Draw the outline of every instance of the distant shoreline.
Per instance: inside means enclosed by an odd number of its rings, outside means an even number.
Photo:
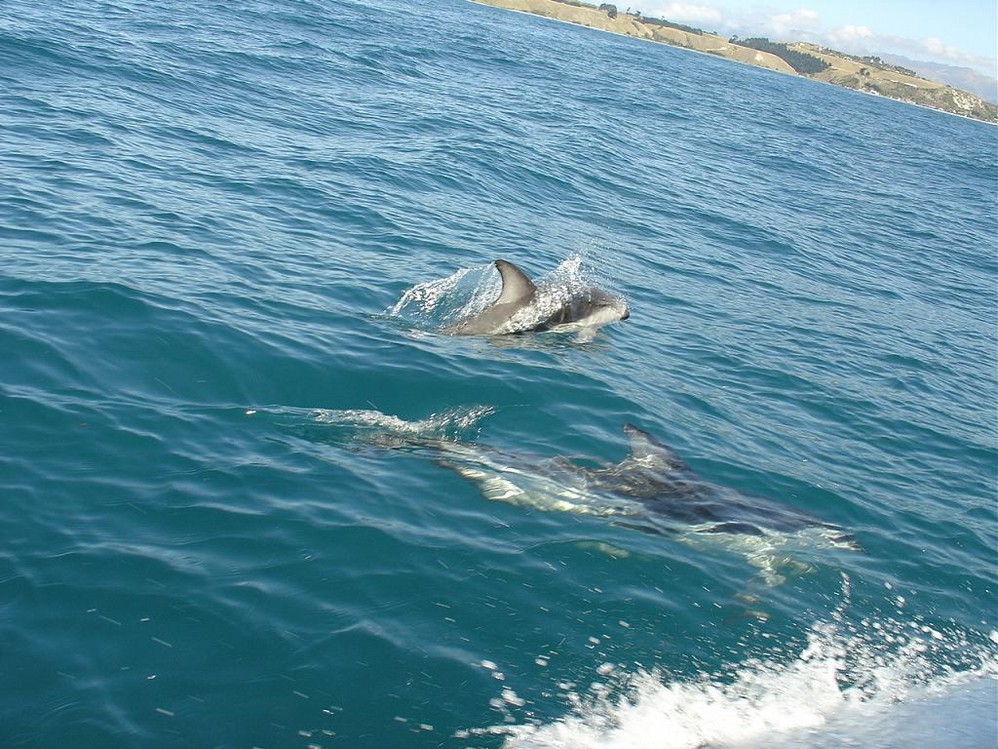
[[[730,39],[666,20],[617,11],[616,6],[609,4],[597,6],[575,0],[469,0],[478,4],[544,18],[689,50],[825,83],[990,124],[998,124],[998,105],[989,103],[977,95],[926,79],[907,69],[886,63],[878,57],[857,57],[811,44],[796,42],[771,42],[767,39]]]

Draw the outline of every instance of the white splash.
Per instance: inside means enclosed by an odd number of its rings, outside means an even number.
[[[424,419],[416,421],[407,421],[397,416],[372,409],[358,410],[354,409],[340,410],[317,409],[312,412],[312,420],[318,424],[349,427],[359,430],[370,430],[386,436],[396,435],[406,437],[432,439],[448,439],[475,426],[483,418],[493,413],[495,409],[490,406],[475,406],[471,407],[457,407],[433,414]]]
[[[434,310],[448,290],[458,283],[463,276],[467,274],[467,270],[461,270],[446,279],[430,282],[421,283],[406,290],[396,303],[385,312],[392,316],[400,316],[408,308],[413,307],[428,313]]]
[[[417,326],[434,329],[446,326],[466,317],[479,313],[494,301],[501,289],[501,280],[490,263],[483,266],[461,269],[446,278],[419,283],[405,291],[397,302],[384,313],[388,315],[405,320]]]
[[[791,663],[756,659],[735,665],[723,676],[704,676],[699,680],[675,680],[660,671],[638,671],[630,676],[614,667],[596,671],[599,679],[586,694],[567,693],[571,712],[560,720],[474,730],[467,734],[506,735],[505,749],[686,749],[734,747],[847,746],[902,746],[913,739],[899,739],[910,716],[936,709],[938,722],[952,720],[946,713],[965,692],[976,699],[977,722],[965,745],[954,741],[952,728],[948,726],[946,742],[929,746],[982,746],[994,738],[993,703],[998,694],[998,652],[984,641],[971,642],[963,634],[941,632],[925,624],[892,622],[864,622],[862,629],[843,637],[833,625],[815,625],[806,648]],[[958,667],[945,663],[959,659]]]

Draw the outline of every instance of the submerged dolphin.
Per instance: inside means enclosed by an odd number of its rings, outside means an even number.
[[[502,259],[493,262],[501,277],[502,289],[497,299],[484,310],[450,326],[445,332],[454,335],[494,335],[572,327],[594,327],[629,318],[629,311],[626,303],[597,288],[589,287],[564,294],[546,293],[538,288],[515,264]]]
[[[609,517],[616,524],[670,537],[695,547],[717,546],[744,556],[759,572],[766,585],[777,585],[785,579],[781,571],[810,569],[790,555],[803,550],[829,549],[858,550],[855,540],[841,528],[792,507],[701,480],[679,456],[648,433],[630,424],[623,427],[630,444],[629,454],[619,463],[586,469],[566,457],[540,458],[486,448],[478,444],[418,436],[415,428],[377,436],[369,441],[382,447],[407,449],[428,454],[440,465],[453,470],[476,485],[486,499],[543,510]]]

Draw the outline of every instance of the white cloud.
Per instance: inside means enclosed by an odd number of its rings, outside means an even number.
[[[648,11],[649,15],[686,24],[708,25],[723,22],[723,15],[718,9],[711,6],[677,2],[673,2],[663,6],[656,6],[655,11]]]
[[[920,40],[923,47],[926,51],[933,55],[948,59],[959,59],[963,54],[959,49],[954,46],[945,45],[944,43],[937,39],[931,37]]]
[[[795,34],[799,36],[808,30],[818,26],[818,15],[815,11],[805,8],[800,8],[789,12],[779,13],[766,18],[761,26],[764,35],[776,38],[784,38]]]
[[[868,27],[864,26],[845,25],[834,31],[829,35],[833,38],[837,38],[849,43],[861,40],[872,39],[875,35]]]
[[[803,7],[787,12],[778,13],[756,8],[731,11],[711,4],[682,2],[660,3],[637,3],[645,14],[677,22],[688,24],[723,34],[736,34],[740,36],[768,36],[779,39],[791,33],[799,33],[804,29],[815,28],[818,24],[818,14],[813,10]]]
[[[920,40],[900,40],[911,53],[917,56],[928,57],[930,59],[973,68],[984,71],[994,78],[998,64],[995,58],[966,53],[954,46],[944,44],[939,40],[932,37]]]
[[[924,60],[974,68],[991,76],[995,75],[996,59],[963,52],[955,46],[945,44],[937,38],[912,39],[893,35],[878,34],[863,26],[847,26],[823,33],[813,41],[848,53],[865,55],[900,54],[916,60]]]
[[[725,35],[737,35],[741,37],[768,37],[776,41],[808,41],[849,53],[863,55],[900,54],[913,58],[971,67],[994,77],[997,65],[995,58],[968,54],[935,38],[915,39],[880,33],[864,25],[852,24],[829,28],[823,25],[817,12],[804,6],[791,11],[777,12],[756,4],[735,5],[729,0],[718,0],[716,5],[711,2],[673,2],[632,0],[634,5],[647,15],[687,24]]]
[[[813,25],[818,20],[818,15],[815,11],[805,8],[801,8],[790,12],[777,14],[771,17],[770,22],[774,25],[790,27]]]

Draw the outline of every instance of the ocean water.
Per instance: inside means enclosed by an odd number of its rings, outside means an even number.
[[[998,439],[998,131],[994,127],[683,51],[454,0],[257,0],[251,3],[9,0],[0,11],[0,502],[0,747],[151,747],[994,747],[998,741],[996,562]],[[609,518],[492,501],[440,456],[460,449],[526,475],[544,465],[617,463],[629,453],[624,423],[636,424],[679,453],[706,482],[813,515],[850,533],[859,548],[803,548],[769,558],[778,575],[729,544],[692,545]],[[498,287],[491,260],[509,258],[533,276],[593,282],[627,299],[632,317],[587,336],[553,333],[490,339],[441,335],[440,323],[456,310],[487,303]]]

